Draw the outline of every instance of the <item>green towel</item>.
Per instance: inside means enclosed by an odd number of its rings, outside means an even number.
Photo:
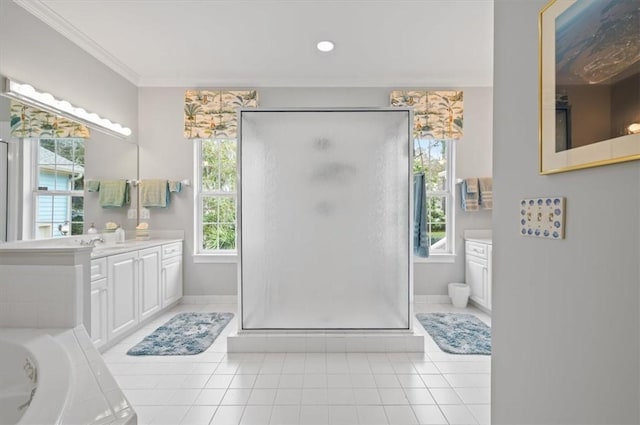
[[[90,192],[98,192],[100,188],[100,181],[96,180],[87,180],[86,183],[87,191]]]
[[[139,187],[140,203],[142,207],[165,208],[169,205],[169,197],[168,184],[167,180],[144,180],[139,183],[138,189]]]
[[[111,208],[122,207],[129,203],[129,186],[126,180],[100,180],[99,200],[100,204],[103,208]]]
[[[178,193],[182,191],[182,183],[179,181],[170,181],[168,182],[169,186],[169,192],[174,192]]]

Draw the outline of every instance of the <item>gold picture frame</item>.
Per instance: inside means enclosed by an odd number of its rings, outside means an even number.
[[[552,0],[539,12],[539,174],[550,174],[640,159],[640,28],[637,24],[640,19],[640,0]]]

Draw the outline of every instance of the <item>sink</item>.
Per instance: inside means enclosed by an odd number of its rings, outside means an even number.
[[[96,244],[91,254],[92,257],[108,255],[119,251],[126,250],[127,247],[126,244],[107,244],[101,243],[103,244]]]
[[[148,244],[148,241],[127,240],[123,243],[97,243],[93,249],[91,256],[94,257],[111,255],[115,253],[124,252],[131,250],[136,249],[141,245]]]

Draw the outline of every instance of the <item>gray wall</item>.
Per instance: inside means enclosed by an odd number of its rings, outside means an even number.
[[[40,90],[49,92],[58,98],[67,100],[73,104],[131,128],[134,142],[138,135],[137,87],[132,84],[61,35],[11,1],[0,0],[0,75],[12,78],[17,81],[30,84]],[[85,166],[87,179],[112,178],[137,178],[137,159],[135,146],[92,129],[92,138],[86,143]],[[136,222],[127,222],[125,209],[104,210],[97,205],[97,194],[85,194],[85,220],[89,223],[94,221],[99,229],[106,221],[121,221],[126,227],[133,228]],[[0,116],[0,121],[9,121],[5,109],[5,116]],[[10,204],[10,208],[21,208]]]
[[[144,88],[139,89],[140,161],[140,179],[158,178],[177,179],[194,178],[194,159],[193,142],[183,138],[183,109],[185,88]],[[190,295],[226,295],[237,294],[236,263],[216,264],[197,264],[193,262],[193,188],[189,187],[182,193],[173,196],[170,209],[151,211],[150,226],[155,229],[180,229],[185,231],[185,294]],[[462,177],[491,175],[492,117],[492,88],[465,88],[465,137],[457,143],[457,176]],[[264,107],[389,106],[389,88],[259,88],[260,105]],[[456,222],[456,262],[452,264],[427,264],[419,263],[415,265],[415,293],[422,295],[446,295],[446,283],[464,280],[464,251],[462,233],[464,229],[489,229],[491,224],[491,212],[465,213],[461,211],[456,198],[457,217]]]
[[[631,162],[547,176],[538,175],[538,13],[548,0],[495,0],[494,128],[494,233],[492,397],[492,424],[640,424],[639,400],[640,334],[640,162]],[[566,239],[558,241],[521,237],[518,233],[519,199],[546,195],[565,196],[567,200]]]

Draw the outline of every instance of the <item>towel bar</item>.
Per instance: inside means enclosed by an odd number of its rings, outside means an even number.
[[[131,179],[126,181],[128,183],[135,187],[136,185],[137,187],[141,180]],[[184,186],[191,186],[191,182],[190,179],[184,179],[179,182]]]

